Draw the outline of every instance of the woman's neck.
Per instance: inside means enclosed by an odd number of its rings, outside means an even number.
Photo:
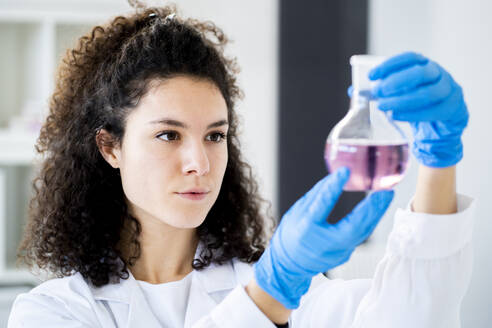
[[[193,270],[192,264],[199,241],[196,229],[182,229],[169,226],[162,222],[153,222],[153,224],[142,224],[142,231],[139,237],[140,247],[140,256],[132,267],[128,267],[136,280],[145,281],[153,284],[157,284],[179,280],[188,274]],[[122,240],[125,240],[125,246],[123,252],[125,258],[129,258],[131,250],[131,243],[128,243],[130,233],[122,233]]]

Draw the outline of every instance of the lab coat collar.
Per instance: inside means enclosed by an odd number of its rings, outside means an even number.
[[[213,263],[201,271],[196,270],[192,271],[192,279],[188,301],[184,319],[184,327],[189,328],[201,318],[209,313],[217,305],[217,301],[211,296],[212,293],[225,290],[232,290],[236,285],[236,277],[232,261],[219,265]],[[120,282],[116,284],[108,284],[93,291],[94,299],[107,301],[111,309],[111,302],[121,302],[129,304],[128,315],[126,327],[134,327],[141,326],[142,322],[142,318],[145,318],[145,328],[156,328],[160,327],[158,320],[152,312],[143,292],[132,274],[129,270],[129,279],[120,279]],[[196,258],[203,246],[199,244],[195,257]]]
[[[231,261],[220,265],[213,263],[204,269],[199,271],[195,269],[192,273],[192,285],[197,284],[201,285],[205,292],[209,294],[223,290],[233,289],[237,284],[232,263]],[[136,294],[135,289],[141,290],[138,283],[130,271],[128,269],[129,279],[120,279],[120,282],[115,284],[108,284],[93,290],[93,295],[96,300],[102,300],[127,303],[128,304],[132,304],[132,297]],[[203,245],[200,241],[195,254],[195,258],[198,258]]]

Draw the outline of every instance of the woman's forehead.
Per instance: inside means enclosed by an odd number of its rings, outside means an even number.
[[[203,79],[199,80],[186,77],[174,77],[151,88],[147,94],[143,96],[134,111],[137,119],[155,123],[156,122],[172,121],[181,123],[181,127],[186,128],[193,123],[200,123],[207,126],[217,121],[227,120],[227,105],[220,91],[213,83]]]

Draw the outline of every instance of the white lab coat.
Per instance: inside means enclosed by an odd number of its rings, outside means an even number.
[[[411,328],[439,327],[454,328],[460,327],[460,304],[468,286],[471,274],[472,256],[471,241],[473,221],[474,203],[469,197],[458,195],[458,213],[447,215],[432,215],[412,212],[409,207],[397,210],[393,230],[389,236],[385,255],[378,265],[373,279],[331,280],[320,274],[314,278],[309,290],[303,297],[299,308],[293,311],[289,319],[290,327],[318,327]],[[72,276],[48,280],[26,293],[18,295],[13,305],[8,328],[33,327],[61,327],[65,328],[84,327],[135,327],[156,328],[161,326],[152,313],[139,285],[131,274],[129,279],[97,288],[90,287],[79,273]],[[213,265],[201,271],[193,271],[189,296],[185,317],[185,327],[202,328],[222,327],[249,328],[275,327],[247,295],[244,288],[253,275],[252,266],[235,260],[221,266]]]

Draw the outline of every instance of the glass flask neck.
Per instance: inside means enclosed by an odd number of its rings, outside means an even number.
[[[351,71],[352,79],[352,83],[354,90],[364,91],[366,90],[370,91],[374,85],[376,81],[371,81],[368,76],[371,69],[381,63],[385,58],[380,56],[362,55],[355,55],[350,58]]]
[[[351,98],[349,110],[369,110],[371,99],[370,94],[370,90],[362,90],[354,89]]]

